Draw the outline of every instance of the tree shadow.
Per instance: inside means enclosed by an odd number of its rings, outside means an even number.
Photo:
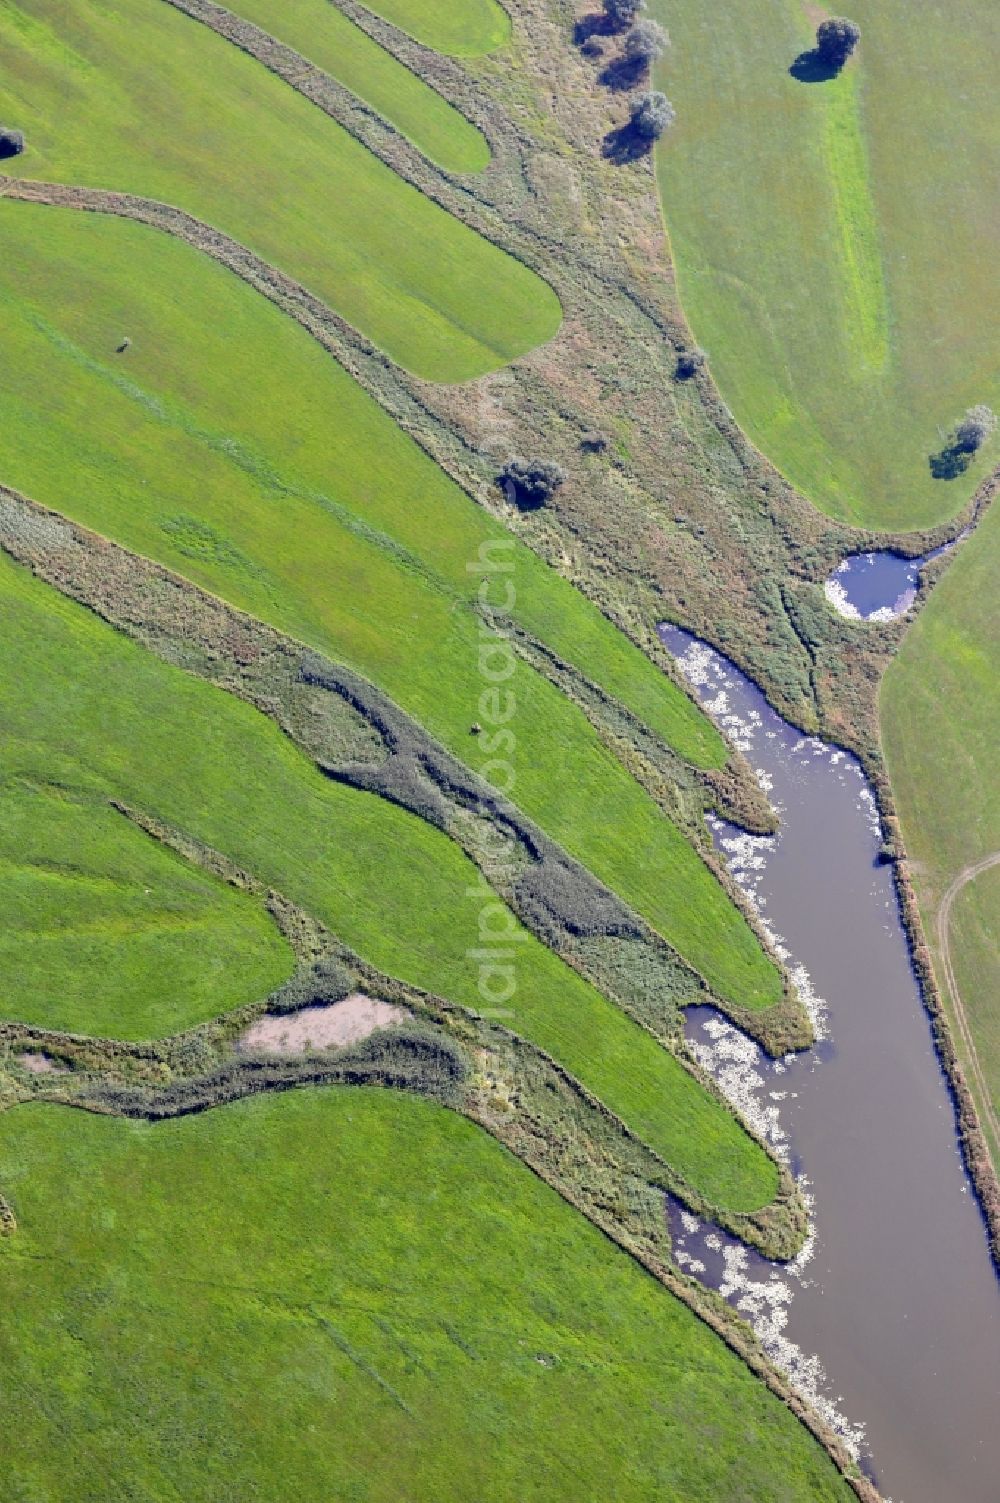
[[[964,474],[971,462],[974,452],[956,440],[944,446],[939,452],[929,456],[929,466],[933,478],[937,480],[952,480]]]
[[[576,46],[581,47],[594,38],[611,34],[612,30],[608,17],[602,13],[591,13],[576,19],[573,29],[573,41]]]
[[[24,139],[18,132],[5,132],[0,135],[0,159],[7,159],[21,154],[24,149]]]
[[[798,55],[788,69],[790,75],[799,82],[811,84],[827,82],[837,77],[842,70],[843,64],[835,63],[821,53],[817,47]]]
[[[650,153],[655,143],[651,138],[643,135],[629,122],[611,131],[603,138],[602,153],[605,158],[617,165],[624,165],[637,160]]]
[[[627,92],[648,76],[648,62],[644,59],[632,59],[622,56],[612,59],[599,75],[599,82],[614,92]]]

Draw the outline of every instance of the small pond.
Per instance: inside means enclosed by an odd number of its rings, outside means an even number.
[[[908,611],[916,599],[921,569],[928,563],[956,545],[952,541],[922,556],[910,559],[892,551],[876,551],[847,555],[827,579],[824,587],[827,599],[837,612],[850,619],[875,622],[892,620]]]

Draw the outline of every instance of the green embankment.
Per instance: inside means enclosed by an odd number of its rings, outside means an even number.
[[[983,1073],[995,1117],[1000,1117],[1000,867],[995,867],[982,874],[964,888],[955,900],[950,924],[950,942],[957,985],[973,1034],[977,1057]],[[1000,1167],[1000,1140],[992,1144]]]
[[[427,5],[425,0],[374,0],[368,8],[419,41],[439,52],[456,56],[477,56],[495,50],[509,40],[511,32],[510,21],[504,9],[494,0],[438,0],[432,5]]]
[[[159,660],[0,555],[0,720],[6,778],[55,783],[85,797],[116,797],[155,814],[210,845],[327,923],[347,944],[389,973],[473,1007],[482,1006],[478,991],[481,899],[478,871],[448,838],[393,804],[325,779],[273,724],[241,701]],[[511,1026],[555,1055],[711,1200],[738,1209],[755,1209],[772,1199],[778,1185],[775,1167],[762,1151],[674,1058],[511,919],[517,960]],[[75,1029],[91,1033],[99,1019],[81,1002]],[[25,1010],[25,1020],[45,1024],[46,1016]],[[219,1010],[206,999],[205,1017]]]
[[[883,742],[926,934],[933,951],[939,983],[947,990],[936,943],[938,910],[951,882],[970,866],[1000,850],[1000,781],[997,777],[996,749],[1000,739],[1000,590],[1000,509],[994,504],[968,541],[964,543],[911,628],[898,655],[885,674],[881,698]],[[988,955],[989,937],[1000,931],[1000,887],[994,873],[986,872],[956,898],[950,929],[952,961],[979,1060],[1000,1110],[1000,1059],[997,1048],[1000,1011],[995,958]],[[974,1074],[968,1083],[980,1094]],[[1000,1143],[993,1144],[1000,1165]]]
[[[511,679],[517,710],[496,750],[468,733],[473,722],[487,720],[479,696],[492,689],[480,657],[481,626],[472,609],[486,575],[490,601],[504,602],[511,581],[518,621],[636,711],[684,756],[702,765],[720,765],[724,744],[701,711],[572,587],[465,496],[313,340],[240,281],[178,241],[123,221],[9,202],[0,205],[0,284],[6,420],[0,428],[0,479],[150,556],[369,675],[476,770],[496,757],[514,768],[513,798],[547,831],[644,914],[722,995],[751,1007],[772,1005],[780,995],[780,979],[745,922],[693,849],[601,742],[581,711],[525,663]],[[512,572],[490,572],[489,559],[514,562]],[[495,655],[484,660],[487,674],[506,671]],[[133,342],[124,354],[113,353],[125,333]]]
[[[53,788],[6,786],[0,793],[0,1012],[7,1018],[30,1017],[54,1029],[74,1030],[85,1019],[89,1031],[105,1036],[143,1039],[168,1033],[267,994],[290,975],[295,960],[260,902],[193,868],[145,835],[105,804],[74,802]]]
[[[669,27],[673,42],[657,78],[677,107],[678,121],[657,153],[657,170],[684,308],[727,401],[758,446],[824,511],[857,525],[902,529],[933,524],[956,512],[997,457],[997,444],[955,480],[934,480],[928,463],[966,407],[978,401],[1000,406],[1000,296],[995,249],[1000,231],[1000,115],[993,62],[1000,49],[1000,10],[984,0],[859,0],[849,11],[863,31],[860,51],[838,79],[802,83],[787,71],[798,54],[811,45],[811,21],[797,0],[746,0],[723,11],[694,0],[652,0],[651,10]]]
[[[426,155],[448,171],[458,173],[477,173],[489,163],[489,146],[480,131],[424,81],[400,63],[347,18],[330,0],[235,0],[227,7],[302,54],[367,102],[410,139]]]
[[[155,1127],[40,1106],[23,1107],[0,1118],[0,1183],[17,1208],[19,1232],[0,1246],[6,1499],[74,1503],[298,1497],[390,1503],[409,1497],[461,1503],[484,1499],[614,1498],[619,1503],[849,1503],[850,1490],[800,1423],[695,1316],[479,1129],[430,1103],[378,1091],[334,1089],[253,1100]]]
[[[457,382],[496,368],[554,335],[562,316],[558,300],[546,283],[405,183],[334,121],[227,41],[160,0],[76,0],[70,8],[53,0],[17,0],[0,11],[0,41],[5,59],[0,88],[0,118],[26,132],[26,153],[4,164],[11,173],[44,180],[126,191],[172,203],[223,230],[300,280],[402,364],[429,379]]]

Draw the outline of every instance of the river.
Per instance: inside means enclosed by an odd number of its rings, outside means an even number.
[[[675,627],[660,632],[704,704],[756,767],[782,821],[776,838],[754,838],[716,821],[714,837],[811,1000],[821,1041],[808,1053],[771,1062],[744,1036],[704,1008],[688,1014],[688,1036],[706,1064],[784,1155],[813,1201],[814,1235],[805,1257],[789,1270],[771,1265],[675,1212],[678,1254],[690,1271],[719,1286],[752,1317],[773,1352],[846,1435],[885,1497],[896,1503],[995,1503],[1000,1499],[1000,1289],[990,1260],[984,1223],[960,1157],[953,1109],[908,954],[889,866],[878,864],[879,826],[872,793],[856,760],[796,731],[771,710],[760,691],[730,663]]]

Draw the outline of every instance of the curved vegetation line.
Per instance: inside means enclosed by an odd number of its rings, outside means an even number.
[[[225,231],[301,281],[399,363],[426,379],[455,383],[492,371],[550,338],[560,326],[561,310],[556,294],[533,271],[442,209],[362,146],[347,130],[241,51],[163,0],[75,0],[69,11],[52,0],[23,0],[0,13],[0,38],[9,62],[0,85],[0,114],[25,132],[28,148],[8,165],[13,174],[147,195],[177,205]],[[158,59],[152,74],[145,64],[150,55]]]
[[[481,663],[483,624],[474,606],[498,539],[523,621],[578,659],[588,637],[626,687],[634,680],[645,700],[704,734],[704,716],[581,596],[463,496],[323,354],[241,287],[166,239],[143,245],[141,258],[132,257],[135,232],[108,237],[112,222],[66,218],[64,249],[54,232],[46,237],[54,258],[38,262],[40,315],[31,306],[9,332],[21,353],[20,436],[41,423],[51,435],[45,446],[11,445],[4,462],[20,488],[157,558],[372,678],[465,762],[488,769],[503,751],[495,779],[515,778],[514,800],[558,842],[631,904],[726,998],[743,1007],[768,1007],[782,996],[781,976],[701,855],[603,744],[581,710],[525,663],[517,663],[516,729],[489,751],[469,731],[476,717],[492,707]],[[68,396],[61,415],[38,407],[26,373],[46,370]],[[164,287],[182,276],[189,290],[185,314],[165,318],[155,296],[160,268]],[[116,359],[121,292],[140,263],[128,294],[135,342]],[[207,328],[225,310],[221,326],[245,330],[240,352]],[[422,580],[412,563],[415,554],[447,585]],[[78,294],[86,278],[89,312],[81,323]],[[314,417],[338,412],[338,434]],[[392,548],[380,543],[373,521],[396,539]],[[248,358],[253,337],[260,338],[261,359]],[[98,332],[92,317],[101,308],[110,310]],[[4,203],[3,216],[24,214],[23,207]],[[288,403],[273,399],[287,380]],[[57,316],[72,340],[52,329]]]
[[[230,10],[277,40],[287,44],[369,104],[432,161],[451,174],[480,173],[490,162],[490,148],[482,132],[427,82],[382,47],[329,0],[234,0]]]
[[[479,871],[445,834],[376,795],[325,778],[276,726],[248,705],[149,653],[9,560],[0,554],[0,702],[7,778],[58,784],[142,809],[225,856],[316,918],[380,970],[476,1010],[483,1008],[482,921],[510,936],[502,948],[516,950],[515,994],[500,1000],[512,1026],[556,1058],[693,1184],[732,1209],[755,1209],[774,1198],[776,1166],[722,1105],[668,1051],[534,938],[502,904],[483,894]]]
[[[993,1104],[992,1092],[981,1064],[955,973],[951,954],[950,929],[952,910],[955,900],[966,886],[986,872],[1000,865],[1000,852],[996,852],[968,866],[954,878],[943,897],[937,916],[937,937],[946,984],[953,1002],[955,1015],[973,1075],[978,1087],[981,1108],[990,1126],[995,1142],[1000,1143],[1000,1119]]]
[[[1000,228],[994,185],[1000,172],[1000,119],[992,62],[1000,49],[1000,11],[986,0],[964,0],[943,9],[933,0],[856,0],[849,12],[861,27],[861,47],[839,76],[808,80],[789,71],[812,42],[812,24],[797,0],[777,5],[751,0],[722,12],[692,0],[652,0],[673,41],[658,78],[677,108],[677,123],[657,151],[656,170],[686,312],[725,398],[752,439],[806,496],[829,515],[859,526],[901,531],[932,526],[960,512],[998,456],[995,443],[965,467],[943,472],[934,464],[962,412],[978,402],[1000,407],[1000,293],[994,249]]]

